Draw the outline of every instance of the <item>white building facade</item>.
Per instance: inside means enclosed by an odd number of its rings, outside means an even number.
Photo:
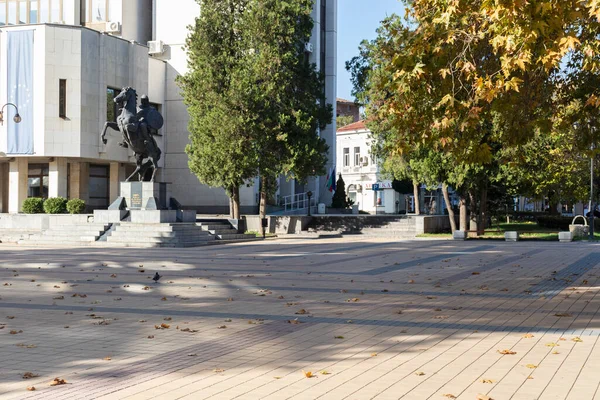
[[[0,0],[0,104],[15,103],[23,120],[19,125],[13,122],[14,108],[7,105],[0,131],[0,212],[19,212],[26,197],[53,197],[80,198],[86,201],[90,209],[105,208],[118,197],[118,185],[134,167],[133,153],[118,146],[121,134],[109,130],[107,145],[101,143],[100,134],[105,122],[116,118],[117,111],[112,100],[124,86],[136,88],[138,96],[147,94],[152,105],[164,115],[165,123],[156,139],[163,153],[157,180],[169,183],[171,193],[184,207],[208,213],[227,212],[229,201],[223,190],[202,186],[188,168],[185,147],[189,141],[188,114],[175,79],[187,71],[187,57],[184,47],[188,27],[201,12],[196,0],[177,0],[176,6],[168,0]],[[327,100],[335,105],[336,22],[337,0],[317,0],[314,9],[315,28],[311,58],[326,74]],[[309,190],[319,195],[321,201],[330,202],[331,194],[325,189],[326,177],[316,177],[305,187],[281,179],[279,193],[291,194]],[[256,211],[258,203],[258,183],[241,189],[241,204],[245,212]],[[328,169],[333,167],[335,160],[335,124],[320,132],[330,146]],[[23,76],[15,59],[19,59],[31,68],[30,76]],[[20,41],[31,41],[27,46],[16,45]]]
[[[337,152],[338,156],[336,165],[337,175],[341,174],[343,178],[347,195],[361,211],[373,214],[395,214],[414,213],[415,209],[413,194],[399,194],[392,186],[392,181],[384,178],[380,172],[377,161],[371,153],[372,140],[370,131],[362,120],[341,128],[337,130]],[[419,198],[421,214],[443,214],[446,206],[440,188],[429,190],[421,185]]]

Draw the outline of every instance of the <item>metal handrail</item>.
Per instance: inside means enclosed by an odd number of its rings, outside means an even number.
[[[285,212],[289,211],[306,210],[310,207],[316,206],[316,198],[310,198],[310,205],[309,202],[308,192],[304,192],[306,193],[301,193],[282,197],[282,200]]]

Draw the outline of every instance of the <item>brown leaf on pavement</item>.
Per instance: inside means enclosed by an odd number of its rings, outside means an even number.
[[[565,312],[563,313],[555,313],[554,316],[559,317],[571,317],[571,314]]]
[[[583,340],[581,338],[577,337],[576,337],[571,340],[574,342],[583,342]]]
[[[50,386],[54,386],[67,384],[66,380],[59,378],[54,378],[49,384]]]
[[[357,302],[361,299],[357,298],[350,298],[352,299],[347,299],[346,302]]]
[[[445,394],[442,396],[452,399],[456,399],[457,397],[452,394]]]
[[[10,319],[11,319],[11,320],[15,318],[15,316],[8,316],[5,318]]]
[[[40,376],[31,372],[25,372],[22,377],[22,379],[30,379],[35,377],[39,377]]]
[[[532,364],[529,364],[525,365],[525,366],[530,369],[534,369],[537,368],[537,365]]]
[[[481,379],[481,381],[482,383],[491,384],[495,383],[495,381],[491,379]]]
[[[523,334],[523,338],[533,338],[534,336],[535,335],[529,333],[524,335]]]
[[[518,353],[515,352],[510,350],[506,350],[507,349],[500,351],[501,350],[496,351],[500,354],[505,355],[513,355]]]
[[[34,391],[37,389],[33,386],[31,386],[26,388],[28,389],[26,390],[30,391]]]
[[[306,378],[312,378],[316,375],[313,375],[311,371],[306,371],[302,370],[302,371]]]
[[[213,372],[220,373],[224,372],[225,370],[223,369],[217,368],[213,370]]]
[[[64,296],[60,295],[62,296],[56,296],[52,298],[55,300],[60,300],[64,299]]]
[[[415,375],[420,376],[426,375],[425,374],[425,373],[421,371],[419,371],[415,373]]]
[[[295,312],[295,314],[300,315],[309,314],[310,312],[304,309],[300,309],[299,311]]]
[[[15,346],[23,348],[36,348],[37,346],[33,344],[29,344],[20,343],[16,344],[15,345]]]
[[[482,394],[477,394],[476,399],[477,400],[493,400],[492,398],[486,395]]]
[[[300,324],[303,322],[299,321],[297,318],[292,320],[287,320],[287,323],[294,324]]]
[[[18,330],[11,330],[9,333],[12,335],[16,335],[16,334],[24,332],[22,330],[16,331]]]

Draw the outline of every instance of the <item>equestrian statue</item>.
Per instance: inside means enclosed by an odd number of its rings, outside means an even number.
[[[136,170],[125,180],[129,182],[135,178],[136,174],[139,181],[143,181],[147,171],[152,167],[152,173],[150,181],[154,182],[157,169],[157,164],[161,156],[161,152],[154,138],[158,131],[163,125],[163,117],[157,110],[149,105],[149,100],[147,96],[143,95],[141,99],[141,104],[139,108],[137,106],[137,95],[135,90],[131,87],[127,87],[122,89],[119,95],[114,98],[114,102],[119,106],[120,112],[116,122],[106,121],[101,137],[103,143],[107,144],[106,133],[108,128],[121,132],[123,140],[119,145],[125,148],[131,148],[135,154],[136,164]]]

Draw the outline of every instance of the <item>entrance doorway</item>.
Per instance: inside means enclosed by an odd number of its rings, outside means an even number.
[[[108,165],[90,165],[89,170],[89,209],[93,210],[98,209],[106,209],[109,205],[109,193],[110,187],[109,183],[110,169]]]

